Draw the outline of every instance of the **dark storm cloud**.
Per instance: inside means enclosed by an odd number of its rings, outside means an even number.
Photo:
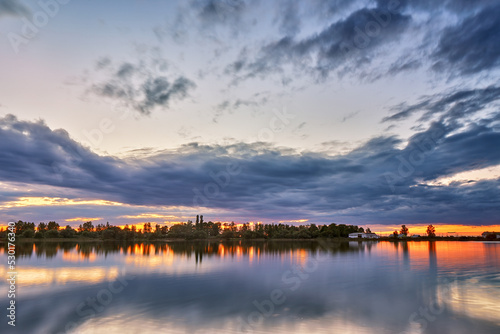
[[[482,89],[457,90],[448,94],[438,94],[422,98],[417,104],[411,105],[402,104],[392,108],[398,112],[383,119],[384,122],[389,121],[397,121],[405,119],[417,113],[422,113],[419,121],[425,121],[430,119],[434,116],[439,116],[442,120],[451,121],[456,121],[466,116],[470,116],[479,111],[483,110],[494,102],[500,100],[500,87],[492,86]]]
[[[87,193],[89,197],[112,200],[138,205],[204,206],[261,216],[262,218],[327,217],[347,222],[391,222],[403,216],[406,222],[439,222],[493,223],[500,213],[500,179],[445,186],[431,186],[427,181],[465,171],[500,165],[500,134],[495,127],[498,117],[489,119],[484,118],[480,124],[468,127],[434,122],[428,129],[413,136],[405,147],[399,148],[403,142],[397,137],[378,137],[343,155],[331,155],[278,148],[265,143],[220,145],[187,144],[174,151],[165,151],[132,159],[122,159],[96,155],[71,139],[64,130],[51,130],[42,122],[23,122],[11,115],[0,119],[0,180],[62,187]]]
[[[162,43],[169,36],[176,42],[183,45],[188,39],[194,35],[203,39],[209,39],[220,43],[224,43],[226,37],[219,36],[218,28],[229,29],[233,38],[242,29],[248,25],[246,14],[253,8],[251,0],[190,0],[179,2],[176,15],[172,22],[156,26],[152,31]]]
[[[296,68],[311,72],[322,77],[328,76],[330,72],[349,62],[355,67],[371,62],[370,52],[383,45],[394,41],[402,35],[411,22],[411,16],[398,12],[401,7],[393,5],[387,7],[362,8],[353,12],[346,18],[332,23],[321,32],[302,39],[297,39],[290,35],[286,35],[279,40],[263,46],[255,60],[246,64],[244,68],[246,77],[252,77],[282,71],[282,66],[291,62]]]
[[[270,42],[263,42],[250,57],[248,49],[226,67],[225,73],[234,76],[233,84],[246,79],[277,74],[284,75],[291,67],[301,75],[311,75],[320,81],[334,73],[342,76],[349,73],[371,81],[427,66],[437,72],[452,76],[458,73],[469,75],[485,72],[498,67],[500,60],[500,24],[498,18],[500,14],[500,5],[494,1],[468,1],[460,0],[438,1],[396,0],[360,1],[314,1],[303,3],[292,0],[279,1],[275,18],[281,35]],[[301,27],[312,24],[324,29],[298,37]],[[458,23],[447,27],[442,24],[453,17]],[[427,36],[420,41],[419,33]],[[401,42],[396,46],[395,41]]]
[[[196,10],[199,17],[202,21],[209,24],[224,23],[234,22],[237,21],[245,10],[247,5],[245,0],[196,0],[191,2],[191,6]]]
[[[437,60],[433,66],[438,70],[457,70],[463,74],[472,74],[496,68],[500,63],[500,4],[497,2],[495,6],[487,7],[475,15],[468,17],[455,26],[450,27],[444,30],[439,42],[438,48],[434,53],[434,58]]]
[[[26,16],[30,14],[31,13],[30,9],[20,2],[21,1],[15,0],[0,0],[0,16],[4,15],[19,16]]]
[[[170,102],[174,100],[183,100],[188,96],[190,91],[196,87],[195,83],[189,79],[183,76],[179,76],[173,80],[167,77],[165,72],[166,64],[158,60],[153,60],[151,64],[146,64],[142,62],[138,64],[134,64],[126,62],[121,64],[117,68],[113,68],[111,60],[105,58],[104,60],[100,60],[97,65],[97,70],[107,70],[106,74],[108,77],[105,81],[95,84],[90,87],[90,92],[98,96],[114,99],[122,103],[144,115],[148,115],[157,107],[169,108]],[[150,66],[154,70],[149,70]]]

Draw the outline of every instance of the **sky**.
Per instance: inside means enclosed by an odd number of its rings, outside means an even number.
[[[206,221],[311,224],[353,224],[383,231],[405,224],[411,226],[438,225],[438,232],[500,230],[500,42],[500,5],[499,1],[333,0],[296,1],[204,0],[161,1],[157,0],[89,1],[67,0],[0,0],[0,225],[12,221],[56,221],[61,225],[77,226],[86,221],[119,225],[152,222],[171,225],[203,214]]]

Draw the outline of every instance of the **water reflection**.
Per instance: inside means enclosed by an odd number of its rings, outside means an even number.
[[[500,244],[473,242],[369,242],[323,243],[314,241],[234,242],[214,242],[206,241],[140,244],[100,243],[39,243],[18,245],[19,272],[18,323],[15,331],[2,327],[2,332],[45,333],[192,333],[267,333],[271,332],[282,333],[495,333],[500,329],[498,301],[500,297]],[[0,258],[5,262],[6,253],[4,247],[0,252]],[[6,276],[6,268],[0,268],[0,274]]]

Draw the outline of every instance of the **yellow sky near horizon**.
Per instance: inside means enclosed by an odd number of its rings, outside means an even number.
[[[74,199],[57,197],[27,197],[20,197],[15,200],[0,204],[0,210],[12,208],[24,208],[45,206],[64,207],[78,206],[117,207],[131,208],[141,210],[137,213],[131,214],[125,214],[115,217],[121,220],[118,224],[110,220],[111,224],[122,228],[127,224],[130,226],[135,225],[137,229],[143,229],[143,225],[147,222],[151,222],[153,227],[157,224],[162,226],[166,225],[170,226],[195,219],[186,213],[193,211],[194,208],[174,206],[156,206],[134,205],[113,201],[79,198]],[[437,236],[458,235],[477,236],[486,231],[500,231],[500,224],[474,226],[476,225],[452,224],[446,224],[434,223]],[[106,224],[106,219],[102,217],[72,216],[57,221],[62,227],[70,223],[75,228],[81,223],[92,221],[95,227],[98,224]],[[391,234],[394,230],[400,230],[401,225],[365,224],[353,224],[365,228],[369,227],[371,231],[383,235]],[[416,224],[412,225],[407,225],[410,235],[415,234],[426,235],[427,224]],[[272,223],[276,224],[281,223],[306,225],[312,223],[307,219],[291,219],[289,220],[269,221],[265,223]],[[208,219],[215,222],[228,223],[232,222],[221,219]],[[0,228],[6,228],[8,224],[0,222]],[[208,213],[215,212],[215,209],[203,209]],[[237,224],[237,226],[241,226],[241,223]],[[315,224],[322,225],[320,222]],[[178,214],[172,214],[173,211]]]

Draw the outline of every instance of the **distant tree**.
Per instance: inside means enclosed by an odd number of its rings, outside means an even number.
[[[55,229],[50,229],[52,230],[48,230],[45,234],[45,237],[48,238],[58,238],[59,236],[59,231]]]
[[[72,238],[76,235],[76,231],[69,225],[68,224],[65,228],[60,231],[60,236],[64,238]]]
[[[48,228],[48,230],[58,230],[60,228],[59,224],[54,221],[50,221],[47,226]]]
[[[229,229],[227,229],[222,232],[221,237],[225,239],[230,239],[235,237],[234,232]]]
[[[367,228],[366,231],[366,233],[370,234],[371,233],[372,233],[370,228]]]
[[[41,232],[42,233],[48,230],[47,224],[43,223],[45,222],[40,222],[37,228],[38,232]]]
[[[81,231],[81,236],[85,238],[91,238],[93,237],[93,233],[86,230],[85,229],[82,233]]]
[[[317,224],[311,224],[309,228],[309,232],[311,235],[311,236],[315,238],[318,237],[320,232],[317,226],[315,225]]]
[[[79,226],[80,233],[81,232],[85,232],[83,231],[92,232],[94,230],[94,226],[92,222],[90,221],[85,223],[84,224]]]
[[[23,231],[22,236],[26,238],[33,238],[35,234],[34,230],[30,229],[27,229]]]
[[[220,222],[218,223],[212,224],[210,231],[210,235],[213,236],[218,236],[220,234],[221,228],[221,224]]]
[[[110,228],[109,229],[105,229],[102,233],[102,238],[105,240],[112,240],[116,238],[116,231],[114,229]]]
[[[27,230],[32,230],[34,235],[35,227],[35,223],[24,222],[20,220],[19,221],[15,223],[15,226],[16,234],[21,235]]]
[[[101,232],[105,230],[106,229],[106,225],[102,224],[98,224],[95,228],[96,233],[97,232]]]
[[[197,215],[196,218],[195,224],[195,228],[196,230],[200,230],[201,229],[201,225],[199,219],[199,215]]]
[[[397,238],[399,234],[397,230],[396,229],[393,233],[393,237],[396,238]]]
[[[203,215],[200,215],[200,223],[199,221],[200,225],[203,225]]]
[[[427,233],[428,237],[435,237],[436,233],[435,235],[435,227],[432,225],[428,225],[426,233]]]
[[[144,224],[144,233],[151,233],[152,231],[152,227],[150,222],[148,222]]]
[[[195,231],[192,236],[192,239],[206,239],[207,237],[207,233],[203,231]]]
[[[400,234],[406,236],[408,235],[409,231],[409,229],[405,226],[407,225],[402,225],[401,227]]]

